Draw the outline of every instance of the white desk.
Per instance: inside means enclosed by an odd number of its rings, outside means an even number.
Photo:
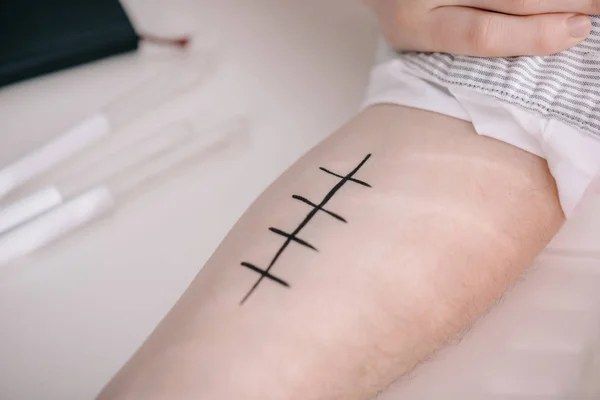
[[[182,169],[119,209],[116,214],[0,272],[0,400],[79,400],[92,398],[148,335],[181,294],[231,226],[256,196],[291,163],[351,116],[361,100],[375,43],[375,24],[355,1],[211,0],[129,0],[124,3],[137,26],[148,32],[163,34],[193,33],[196,37],[213,36],[221,43],[218,53],[218,72],[203,89],[196,90],[131,125],[129,131],[146,131],[158,125],[208,109],[213,116],[246,113],[253,121],[251,146],[222,154],[221,158]],[[7,162],[44,141],[166,64],[162,53],[142,51],[135,55],[123,56],[0,89],[0,165]]]
[[[375,24],[355,2],[344,0],[211,0],[127,0],[126,5],[137,26],[153,33],[173,34],[191,32],[198,36],[211,33],[223,42],[219,52],[219,73],[204,87],[181,98],[130,126],[128,130],[143,132],[173,120],[209,109],[214,116],[247,113],[254,120],[252,145],[242,151],[224,153],[219,159],[185,168],[118,210],[111,218],[102,221],[0,272],[0,400],[90,400],[136,349],[175,302],[231,226],[251,202],[288,165],[351,116],[360,102],[375,43]],[[43,142],[164,65],[165,55],[142,51],[135,55],[123,56],[6,88],[0,90],[0,165]],[[578,217],[555,242],[556,247],[589,251],[600,249],[600,203],[594,211]]]

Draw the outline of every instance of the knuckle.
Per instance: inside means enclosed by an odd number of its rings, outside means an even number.
[[[562,41],[558,40],[556,36],[552,31],[547,24],[538,24],[537,28],[532,36],[532,43],[534,55],[546,55],[555,53],[560,50],[560,45],[562,45]]]
[[[548,55],[552,54],[556,52],[555,48],[556,46],[552,44],[552,42],[544,38],[539,37],[534,40],[533,44],[532,55],[542,56],[543,55]]]
[[[552,54],[556,52],[556,45],[550,40],[546,38],[537,36],[538,37],[534,39],[533,44],[533,55],[548,55]]]
[[[496,24],[495,20],[492,16],[484,15],[486,16],[481,16],[472,22],[467,32],[467,37],[466,39],[469,46],[477,53],[483,55],[491,55],[497,52],[498,46],[497,37],[493,33],[496,29]]]

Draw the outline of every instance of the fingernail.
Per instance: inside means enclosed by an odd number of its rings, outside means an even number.
[[[571,17],[566,21],[568,26],[570,34],[573,38],[585,38],[590,34],[592,27],[589,17],[582,15],[579,15]]]

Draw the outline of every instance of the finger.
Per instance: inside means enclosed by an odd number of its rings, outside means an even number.
[[[496,13],[465,7],[443,7],[430,11],[426,26],[421,26],[422,32],[429,32],[430,36],[425,37],[427,42],[420,44],[429,51],[439,51],[457,54],[485,57],[500,57],[526,55],[547,55],[556,53],[572,47],[584,40],[589,34],[591,30],[591,22],[587,16],[570,14],[544,14],[532,16],[515,16]]]
[[[465,6],[504,13],[514,15],[532,15],[548,13],[577,13],[591,15],[600,14],[600,1],[594,0],[450,0],[450,4],[457,6]]]

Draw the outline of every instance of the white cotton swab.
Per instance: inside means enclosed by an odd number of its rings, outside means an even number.
[[[55,207],[65,202],[65,200],[79,193],[84,189],[95,185],[110,176],[156,157],[181,145],[185,140],[189,140],[193,133],[189,123],[180,122],[139,138],[119,149],[94,161],[90,164],[84,165],[76,172],[49,187],[45,187],[10,204],[0,209],[0,235],[5,233],[23,223],[38,216]]]
[[[197,133],[196,137],[184,142],[180,148],[166,153],[162,156],[148,161],[129,170],[118,174],[86,190],[42,215],[0,236],[0,266],[27,255],[44,246],[61,238],[77,229],[106,215],[127,198],[144,185],[162,177],[168,172],[187,161],[207,160],[232,146],[243,142],[248,130],[248,123],[246,119],[241,118],[224,123],[212,129],[212,135],[206,135],[208,131],[198,132],[197,128],[193,130]],[[222,133],[217,137],[214,133]]]
[[[213,71],[211,57],[207,55],[200,60],[188,58],[179,59],[159,75],[137,86],[106,106],[98,112],[89,116],[51,141],[13,163],[6,166],[0,170],[0,200],[13,190],[35,178],[93,144],[137,117],[152,110],[173,97],[193,88],[203,81]]]

